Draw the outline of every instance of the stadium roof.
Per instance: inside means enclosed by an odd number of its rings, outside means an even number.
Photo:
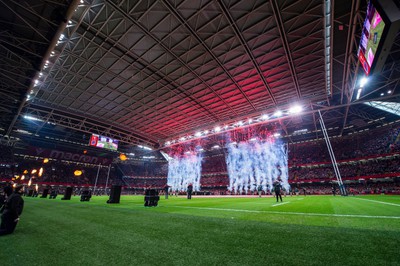
[[[355,101],[357,83],[362,71],[358,64],[357,49],[367,1],[325,0],[297,0],[277,1],[252,0],[240,1],[214,0],[103,1],[99,0],[44,1],[38,0],[0,0],[0,133],[5,138],[27,134],[31,137],[88,141],[87,134],[92,133],[108,136],[129,144],[142,144],[157,147],[169,140],[192,134],[197,131],[237,122],[242,119],[258,119],[264,114],[272,114],[277,110],[288,110],[295,102],[303,107],[303,114],[274,121],[288,135],[304,128],[315,132],[319,127],[319,109],[331,134],[341,135],[367,127],[379,126],[400,119],[397,115],[364,103],[374,101],[399,103],[400,59],[400,38],[398,34],[382,72],[371,77],[362,97]],[[323,136],[317,132],[312,137]]]

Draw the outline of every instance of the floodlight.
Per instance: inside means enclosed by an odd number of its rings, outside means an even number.
[[[294,106],[289,109],[289,113],[293,114],[297,114],[301,112],[302,111],[302,107],[298,105],[296,105]]]
[[[358,100],[360,97],[361,96],[362,88],[359,88],[357,92],[356,100]]]
[[[196,132],[195,135],[197,137],[199,137],[203,134],[200,132]]]
[[[269,116],[267,114],[263,114],[261,117],[262,120],[268,120]]]
[[[359,86],[362,88],[367,84],[368,80],[368,78],[366,77],[362,77],[364,78],[361,78]]]
[[[274,114],[275,117],[279,117],[282,116],[283,113],[281,112],[283,111],[277,110]]]
[[[221,127],[217,126],[217,128],[216,126],[214,130],[216,131],[214,132],[220,132],[221,131]]]

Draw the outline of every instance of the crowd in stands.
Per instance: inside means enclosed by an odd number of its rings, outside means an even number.
[[[57,183],[76,185],[94,185],[95,183],[99,186],[104,186],[107,182],[108,177],[108,184],[120,183],[115,173],[114,166],[109,170],[107,166],[101,166],[89,164],[79,164],[72,162],[50,160],[50,161],[44,164],[43,159],[34,159],[18,158],[13,165],[4,166],[0,168],[1,177],[4,181],[13,179],[20,182],[26,183],[32,178],[32,183],[47,184],[59,184]],[[74,174],[77,170],[81,171],[80,175]],[[42,174],[39,173],[41,167],[43,170]]]
[[[388,154],[400,152],[400,126],[389,129],[385,128],[371,131],[366,131],[361,133],[343,137],[331,139],[331,144],[337,161],[345,160]],[[325,140],[321,139],[316,141],[294,144],[289,145],[289,165],[297,165],[324,162],[330,162],[330,157],[326,145]]]
[[[25,176],[24,184],[34,175],[33,182],[45,185],[56,184],[79,186],[92,186],[96,183],[98,187],[104,187],[106,183],[121,185],[136,193],[142,193],[145,188],[150,187],[162,188],[167,184],[168,162],[159,160],[155,161],[148,160],[123,162],[117,164],[113,164],[110,170],[107,166],[98,167],[97,165],[51,160],[47,163],[43,163],[43,158],[29,159],[20,157],[16,158],[12,157],[9,147],[2,147],[0,158],[5,163],[0,165],[0,179],[6,181],[19,178],[19,183],[25,170],[29,172]],[[400,126],[390,128],[386,127],[381,129],[368,131],[339,138],[333,138],[331,141],[342,179],[354,182],[348,186],[356,193],[371,193],[385,191],[399,191],[400,166],[399,162],[400,156]],[[321,139],[316,141],[293,144],[289,144],[289,183],[300,191],[303,187],[308,193],[317,194],[331,194],[331,181],[336,178],[334,172],[326,146],[325,141]],[[202,163],[201,191],[208,191],[212,194],[228,194],[229,179],[225,159],[225,153],[214,153],[204,155]],[[391,182],[382,183],[356,183],[363,180],[390,178]],[[43,175],[31,174],[32,169],[38,170],[43,166]],[[74,175],[75,170],[82,170],[82,175]],[[311,181],[315,183],[310,185]]]
[[[227,167],[225,159],[224,154],[219,154],[212,156],[203,158],[202,165],[202,174],[215,173],[221,172],[225,172],[227,171]]]
[[[121,163],[117,164],[117,169],[121,172],[122,176],[151,177],[158,176],[166,177],[168,172],[168,165],[166,161],[131,161],[128,163]]]
[[[375,182],[367,182],[363,181],[359,182],[348,182],[344,185],[348,195],[354,195],[377,194],[393,194],[400,195],[400,180],[396,179],[397,180],[383,182],[379,181]],[[328,183],[324,184],[318,183],[303,183],[301,184],[292,185],[292,190],[294,195],[304,195],[304,193],[307,195],[327,195],[334,194],[333,191],[334,190],[336,195],[339,195],[340,193],[338,186],[334,184]],[[290,193],[284,193],[288,195]]]
[[[152,188],[157,188],[161,189],[162,188],[166,185],[168,179],[164,178],[157,178],[155,177],[151,178],[131,177],[123,177],[124,184],[128,187],[135,188],[139,188],[143,189],[151,187]]]
[[[14,157],[12,149],[12,147],[5,145],[0,145],[0,164],[8,164],[13,163]]]
[[[350,161],[339,163],[338,166],[339,171],[342,178],[352,178],[392,173],[400,173],[400,166],[399,162],[400,156],[391,156],[391,157],[375,159],[361,160]],[[289,180],[295,181],[304,180],[324,180],[328,179],[335,178],[334,170],[333,169],[332,164],[324,164],[320,165],[310,164],[311,165],[294,166],[289,169]]]
[[[227,174],[225,173],[221,174],[214,174],[202,175],[201,182],[201,187],[204,188],[226,188],[229,183],[229,178]]]

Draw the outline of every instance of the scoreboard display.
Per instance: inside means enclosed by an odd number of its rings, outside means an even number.
[[[89,145],[92,146],[106,149],[110,150],[117,151],[118,147],[118,141],[108,137],[102,136],[96,134],[92,134]]]
[[[385,23],[382,18],[380,14],[373,4],[369,2],[367,10],[366,18],[364,24],[360,41],[360,44],[358,52],[358,56],[361,64],[366,74],[369,75],[374,62],[375,57],[378,49],[379,44],[380,44],[385,26]]]
[[[388,57],[396,37],[400,29],[400,0],[369,0],[367,8],[366,17],[362,29],[359,48],[358,49],[358,57],[361,65],[367,76],[371,74],[381,72]]]

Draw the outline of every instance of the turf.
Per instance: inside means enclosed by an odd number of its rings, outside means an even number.
[[[344,197],[336,196],[305,196],[286,197],[282,205],[277,205],[274,198],[196,198],[190,199],[171,197],[167,200],[161,198],[158,207],[143,207],[143,196],[122,196],[120,204],[107,205],[105,197],[95,197],[89,202],[80,202],[78,197],[73,197],[71,201],[54,200],[35,198],[25,198],[25,208],[17,228],[14,234],[0,238],[0,265],[7,265],[269,265],[400,265],[400,196],[377,196]]]

